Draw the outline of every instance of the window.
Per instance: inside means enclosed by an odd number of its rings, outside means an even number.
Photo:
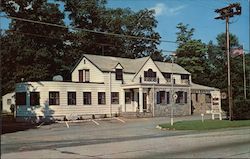
[[[59,92],[49,92],[49,105],[59,105],[60,104],[59,99]]]
[[[16,105],[26,105],[26,92],[17,92],[16,95]]]
[[[7,99],[7,105],[11,105],[11,99]]]
[[[195,98],[197,103],[198,101],[199,103],[199,99],[198,96],[199,96],[197,92]]]
[[[163,73],[164,78],[165,78],[168,83],[171,83],[171,74],[169,73]]]
[[[98,104],[106,104],[105,92],[98,92]]]
[[[182,74],[181,77],[181,79],[185,79],[188,80],[189,79],[189,75],[185,74]]]
[[[187,103],[187,92],[179,91],[175,93],[178,95],[176,96],[178,96],[176,100],[176,103],[182,104]]]
[[[182,74],[181,77],[181,83],[184,84],[189,84],[189,75],[185,74]]]
[[[205,94],[205,102],[207,103],[211,103],[211,94]]]
[[[162,91],[158,91],[160,92],[157,92],[157,104],[169,104],[170,102],[170,96],[169,92]]]
[[[40,93],[38,92],[30,92],[30,104],[31,106],[40,105]]]
[[[68,92],[68,105],[76,105],[76,92]]]
[[[152,72],[154,71],[152,69],[148,69],[148,71],[144,71],[144,81],[156,82],[156,72]]]
[[[91,105],[91,92],[83,92],[83,104],[86,105]]]
[[[123,80],[123,73],[122,69],[116,69],[116,80]]]
[[[125,92],[125,104],[131,104],[131,94],[133,93],[129,92]]]
[[[171,74],[169,73],[163,73],[163,75],[166,79],[170,79],[171,78]]]
[[[119,92],[111,92],[111,104],[119,104]]]
[[[86,70],[79,70],[79,82],[90,82],[90,74],[89,70],[85,69]]]

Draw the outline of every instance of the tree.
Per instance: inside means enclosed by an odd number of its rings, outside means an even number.
[[[176,42],[178,43],[178,47],[176,51],[177,59],[177,63],[183,67],[192,74],[192,80],[196,83],[202,84],[206,84],[209,79],[207,77],[208,68],[208,64],[206,58],[206,54],[207,48],[205,44],[200,41],[202,40],[197,40],[192,38],[194,32],[194,28],[189,29],[187,25],[182,24],[184,23],[180,23],[177,25],[177,29],[179,29],[179,32],[175,33],[177,34],[177,38]]]
[[[222,34],[218,34],[216,39],[217,44],[213,44],[212,40],[208,44],[208,57],[209,65],[211,70],[210,77],[210,82],[209,84],[214,87],[222,89],[221,90],[221,92],[228,92],[228,70],[227,65],[226,42],[226,34],[224,33],[220,33]],[[237,99],[243,99],[243,71],[242,60],[242,56],[231,56],[230,58],[231,72],[230,70],[232,85],[231,83],[232,89],[232,95],[234,100]],[[229,35],[230,41],[230,50],[235,47],[241,47],[239,43],[238,37],[235,35],[231,34]],[[228,99],[224,100],[222,100],[222,108],[226,111],[228,111]],[[249,63],[249,54],[246,54],[246,72],[250,72]]]
[[[40,24],[12,19],[9,28],[5,33],[1,35],[1,54],[2,82],[3,85],[2,90],[3,94],[13,90],[15,83],[20,82],[22,77],[26,81],[51,80],[52,76],[63,71],[61,66],[63,65],[62,59],[64,55],[63,49],[64,47],[64,37],[67,33],[66,29]],[[58,9],[58,5],[51,3],[49,3],[45,0],[21,0],[16,2],[3,0],[1,3],[2,9],[6,15],[27,19],[43,22],[53,23],[55,24],[64,25],[63,18],[64,20],[64,14]]]
[[[72,35],[72,39],[78,39],[73,41],[71,47],[75,48],[82,51],[82,52],[94,54],[100,54],[113,56],[128,57],[132,58],[139,57],[147,56],[152,54],[156,55],[157,49],[157,44],[159,44],[160,34],[154,31],[157,25],[154,15],[154,11],[145,9],[135,12],[128,8],[118,8],[114,9],[110,8],[106,8],[106,0],[95,0],[97,1],[89,0],[82,1],[78,0],[62,0],[65,4],[65,11],[69,12],[69,18],[72,22],[71,25],[75,27],[84,29],[95,30],[96,32],[89,32],[81,30],[76,31]],[[128,36],[144,37],[149,38],[156,39],[155,41],[142,39],[136,39],[125,37]],[[120,34],[122,36],[118,36],[107,34],[105,35],[97,33],[98,32],[104,32],[116,34]]]

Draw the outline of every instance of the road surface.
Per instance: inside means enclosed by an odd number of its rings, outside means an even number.
[[[169,118],[147,118],[145,119],[124,119],[125,123],[115,119],[103,121],[88,121],[80,123],[68,123],[69,128],[65,123],[48,125],[35,129],[2,135],[1,149],[2,151],[2,158],[10,159],[11,158],[70,158],[178,158],[246,158],[250,158],[250,127],[233,128],[209,131],[165,131],[154,128],[161,123],[169,122]],[[178,118],[175,120],[192,120],[200,117],[195,117],[184,117]]]

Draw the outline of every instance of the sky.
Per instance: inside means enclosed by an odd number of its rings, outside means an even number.
[[[225,32],[226,26],[225,20],[215,20],[214,18],[219,15],[213,11],[216,9],[221,8],[227,6],[231,3],[239,2],[242,7],[242,13],[240,16],[236,16],[230,19],[229,31],[237,36],[239,39],[240,44],[244,46],[244,49],[249,50],[249,35],[249,0],[108,0],[108,7],[114,8],[119,7],[124,8],[128,7],[135,11],[146,8],[155,10],[155,16],[158,22],[158,25],[156,29],[160,34],[163,40],[176,41],[176,32],[178,31],[176,28],[177,24],[181,22],[185,24],[189,24],[189,28],[195,28],[194,37],[196,39],[201,39],[203,43],[207,43],[211,40],[216,44],[216,36],[220,33]],[[159,49],[170,51],[174,51],[177,46],[173,43],[164,43],[162,42],[159,47]]]
[[[225,20],[219,20],[213,19],[219,15],[213,11],[216,9],[221,8],[227,6],[231,3],[239,2],[242,7],[242,14],[239,16],[237,15],[231,18],[230,19],[229,31],[237,36],[241,45],[243,45],[245,50],[249,53],[250,48],[250,44],[249,39],[250,35],[249,31],[250,25],[249,14],[249,0],[107,0],[107,7],[112,8],[129,8],[134,11],[138,11],[142,9],[155,9],[155,16],[158,23],[156,30],[160,35],[162,40],[172,41],[176,41],[176,32],[178,31],[176,28],[177,24],[181,22],[190,26],[188,27],[196,29],[195,30],[193,38],[197,39],[201,39],[203,43],[207,43],[211,40],[216,44],[216,36],[220,33],[225,32],[226,27]],[[174,43],[161,42],[161,43],[158,47],[158,49],[169,51],[175,51],[177,45]],[[1,29],[8,29],[9,20],[1,17]],[[162,52],[165,54],[169,54],[169,52]],[[69,23],[67,19],[65,23]],[[61,9],[63,10],[62,4]]]

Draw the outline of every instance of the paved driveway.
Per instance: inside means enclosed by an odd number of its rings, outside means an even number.
[[[250,128],[232,129],[221,130],[205,132],[193,131],[162,131],[155,128],[157,124],[169,122],[169,118],[144,118],[142,119],[124,119],[125,123],[115,119],[102,121],[88,121],[80,123],[68,123],[69,127],[64,123],[43,126],[38,129],[32,129],[15,133],[5,134],[2,137],[2,157],[5,158],[144,158],[185,157],[250,157]],[[176,120],[191,120],[201,118],[198,116],[193,116],[191,117],[186,117],[176,118]]]

